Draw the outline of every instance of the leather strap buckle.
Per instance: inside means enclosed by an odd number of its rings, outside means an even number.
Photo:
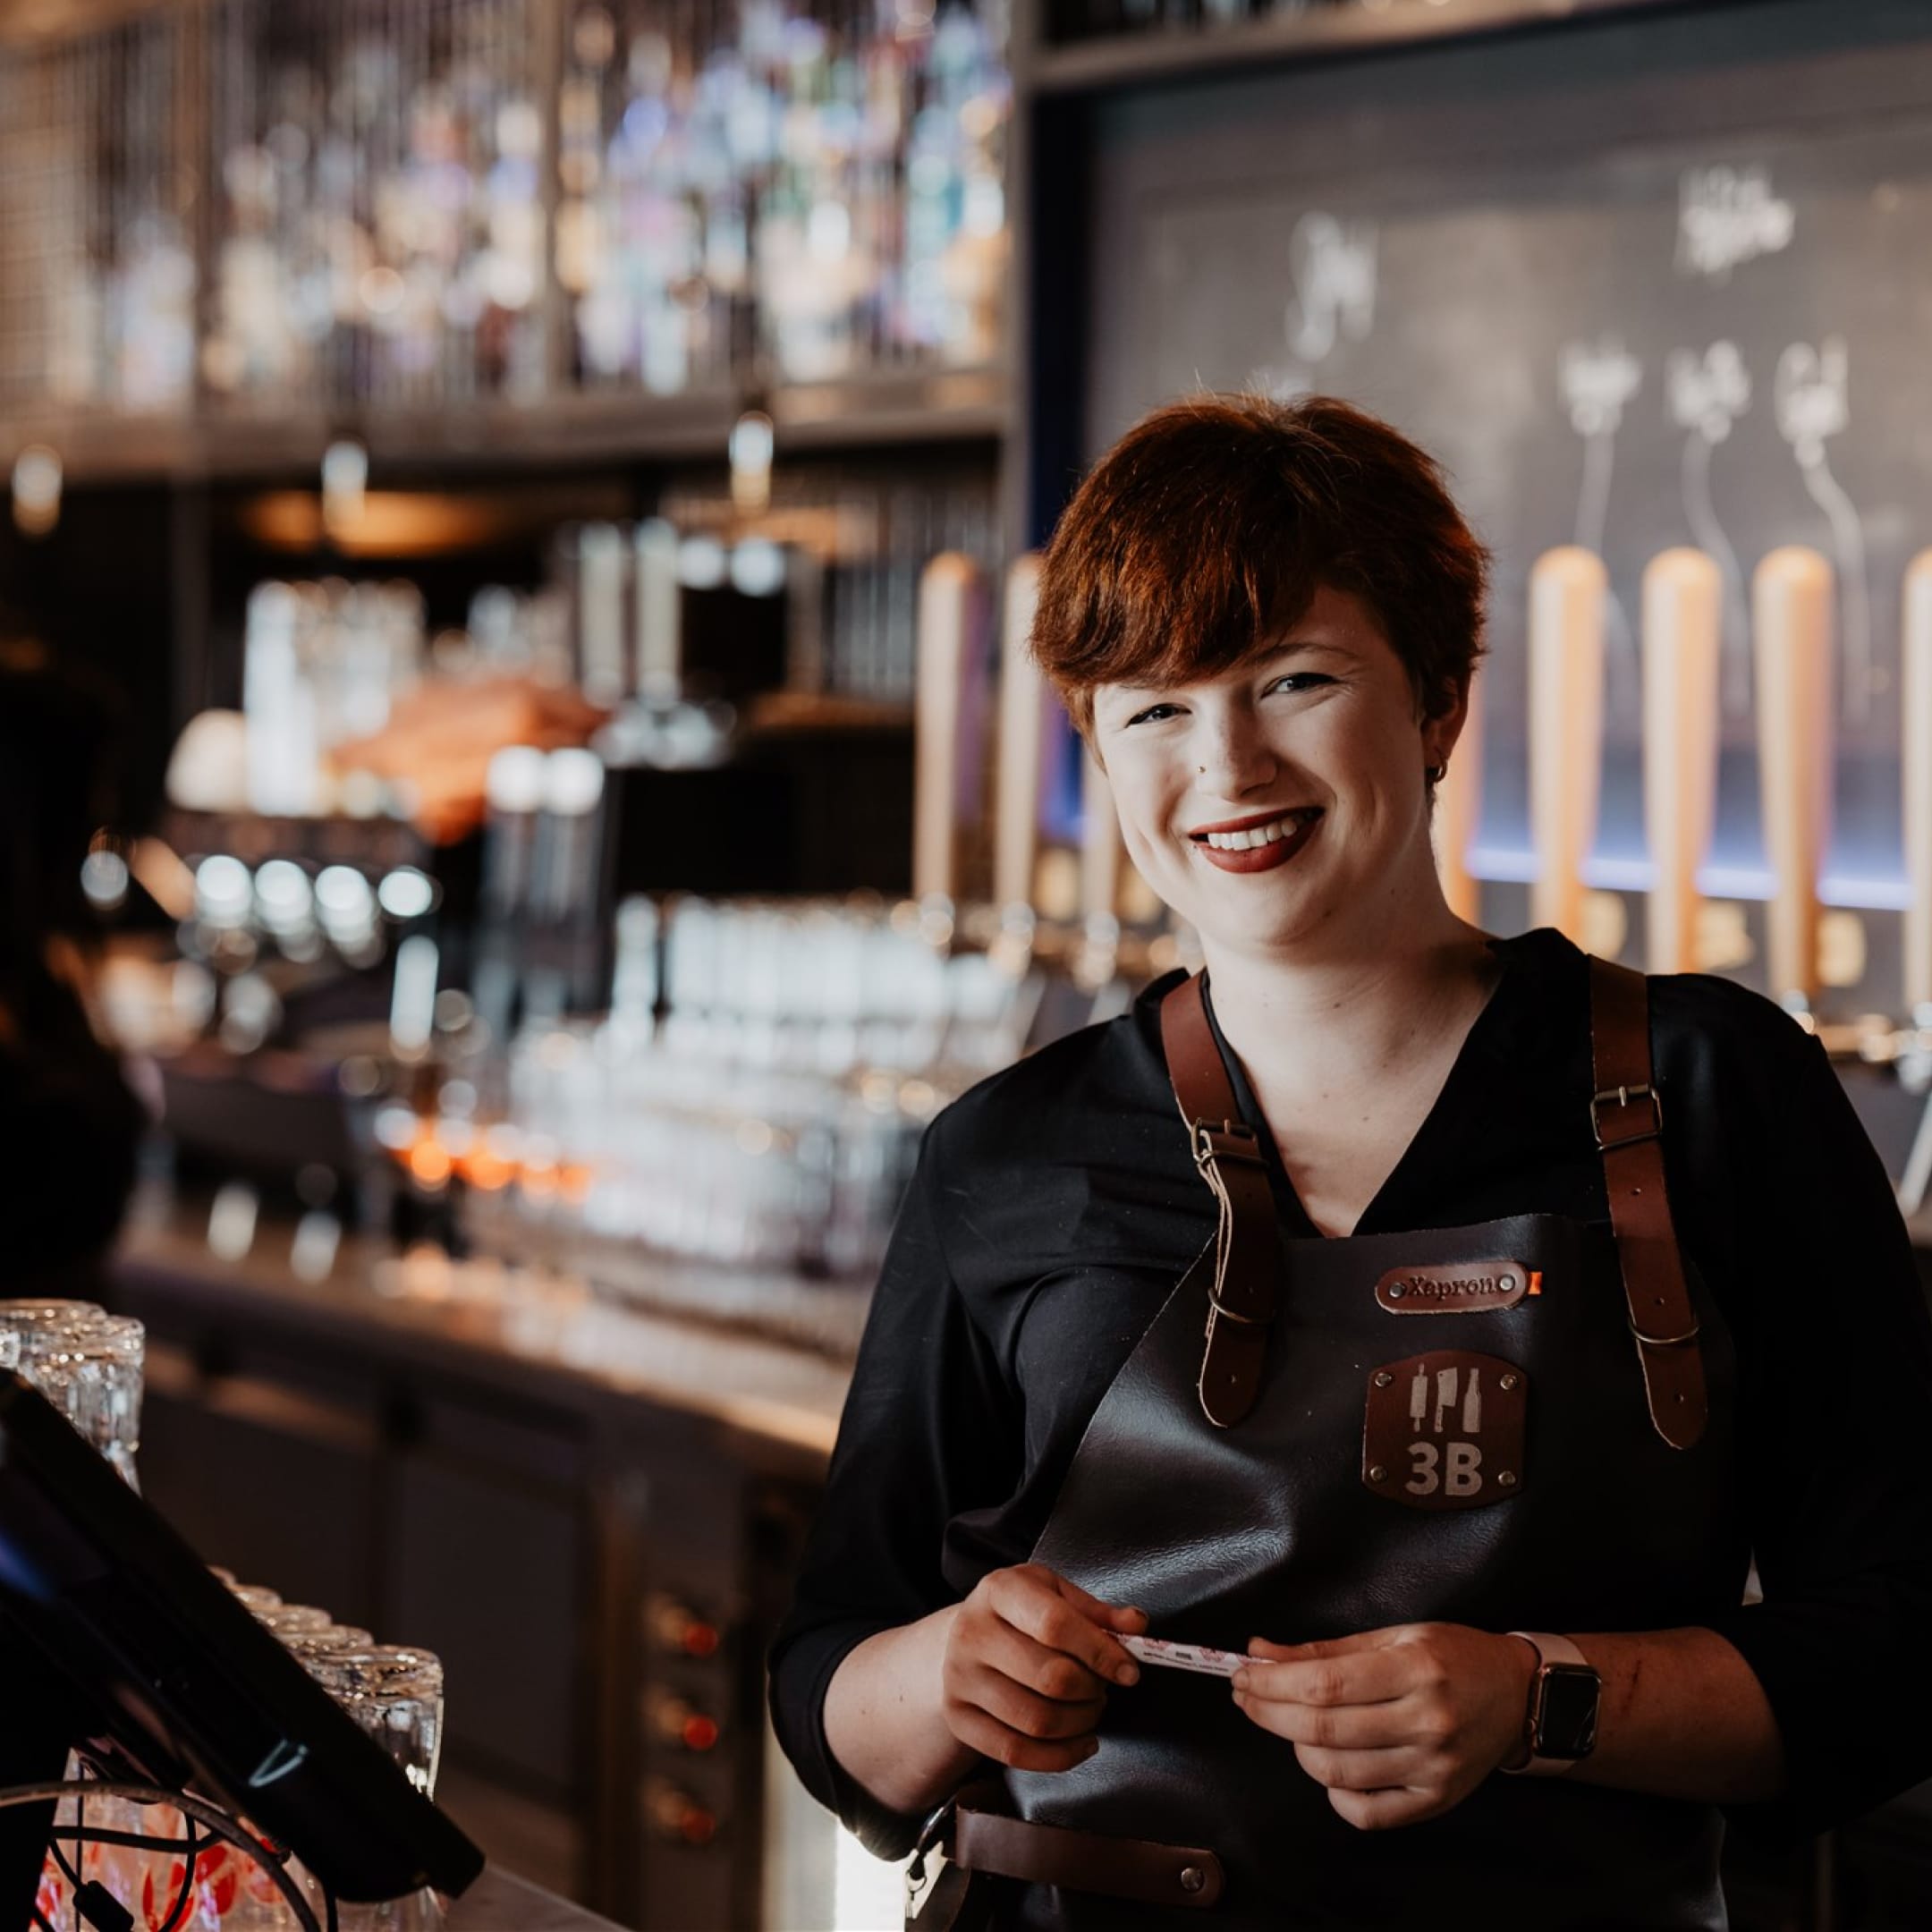
[[[1661,1138],[1663,1119],[1660,1096],[1649,1083],[1608,1088],[1591,1096],[1590,1109],[1593,1134],[1598,1151],[1607,1152]],[[1634,1099],[1646,1099],[1650,1102],[1652,1123],[1648,1129],[1606,1140],[1602,1133],[1601,1109],[1611,1103],[1625,1107]]]
[[[956,1810],[956,1799],[948,1799],[929,1814],[920,1827],[904,1877],[904,1920],[909,1925],[915,1921],[932,1898],[941,1876],[951,1862],[948,1849]]]
[[[1639,1343],[1646,1346],[1661,1347],[1679,1345],[1694,1341],[1700,1334],[1700,1324],[1693,1314],[1690,1326],[1681,1334],[1667,1337],[1657,1337],[1644,1334],[1633,1322],[1630,1324],[1631,1332]]]
[[[1275,1319],[1272,1310],[1267,1315],[1244,1315],[1229,1307],[1221,1298],[1217,1287],[1210,1289],[1209,1299],[1211,1308],[1217,1317],[1247,1326],[1257,1327],[1268,1326]]]
[[[1223,1159],[1241,1161],[1258,1165],[1265,1165],[1255,1131],[1239,1120],[1210,1121],[1197,1119],[1191,1122],[1193,1140],[1193,1157],[1198,1168]]]

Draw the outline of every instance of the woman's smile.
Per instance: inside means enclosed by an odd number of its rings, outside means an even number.
[[[1220,871],[1243,874],[1272,870],[1289,862],[1308,843],[1324,817],[1322,807],[1309,807],[1244,818],[1196,830],[1187,835],[1199,858]]]

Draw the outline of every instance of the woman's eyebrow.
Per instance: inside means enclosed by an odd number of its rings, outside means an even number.
[[[1310,655],[1326,655],[1346,658],[1353,656],[1345,645],[1324,636],[1287,638],[1265,648],[1257,653],[1254,662],[1259,666],[1269,666],[1286,657]]]

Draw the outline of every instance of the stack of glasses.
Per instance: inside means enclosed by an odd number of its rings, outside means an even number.
[[[214,1572],[385,1750],[419,1792],[434,1796],[445,1707],[441,1660],[422,1648],[376,1644],[365,1628],[340,1625],[318,1607],[284,1603],[274,1590],[240,1585],[228,1571]],[[15,1369],[55,1405],[129,1484],[135,1487],[144,1346],[143,1325],[81,1301],[0,1300],[0,1367]],[[216,1843],[199,1855],[184,1924],[224,1927],[230,1932],[292,1932],[296,1920],[267,1875],[229,1846]],[[131,1911],[137,1925],[165,1923],[184,1875],[176,1862],[127,1847],[78,1845],[67,1861],[83,1880],[98,1880]],[[383,1904],[343,1907],[337,1924],[361,1932],[416,1932],[438,1921],[432,1894]],[[184,1836],[184,1819],[170,1807],[130,1807],[96,1797],[87,1807],[90,1826],[170,1838]],[[72,1920],[72,1880],[58,1860],[48,1860],[38,1904],[46,1923],[59,1926]],[[71,1800],[59,1809],[55,1838],[64,1844],[74,1829],[76,1804]],[[321,1913],[317,1889],[292,1862],[292,1869]]]
[[[440,1755],[444,1707],[444,1672],[440,1658],[421,1648],[377,1644],[364,1628],[338,1624],[319,1607],[285,1603],[274,1590],[238,1584],[230,1573],[217,1567],[215,1573],[397,1764],[418,1790],[433,1798]],[[419,1932],[440,1923],[440,1909],[431,1894],[377,1904],[341,1905],[336,1922],[342,1932]],[[263,1874],[248,1871],[229,1911],[208,1918],[231,1932],[293,1932],[293,1919]],[[322,1918],[319,1893],[297,1864],[291,1868]]]
[[[90,1301],[29,1299],[0,1301],[0,1368],[15,1369],[60,1411],[131,1486],[139,1488],[134,1461],[139,1444],[144,1345],[144,1328],[138,1319],[112,1316]]]
[[[443,1668],[440,1659],[424,1648],[375,1643],[367,1629],[338,1624],[320,1607],[286,1604],[274,1590],[238,1584],[228,1572],[218,1568],[214,1572],[402,1768],[413,1786],[433,1797],[441,1742],[443,1707]]]

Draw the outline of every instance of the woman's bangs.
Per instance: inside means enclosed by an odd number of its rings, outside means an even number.
[[[1138,568],[1129,560],[1095,633],[1093,681],[1163,690],[1231,669],[1298,619],[1311,603],[1317,582],[1292,544],[1259,547],[1251,554],[1218,545],[1201,532],[1202,541],[1191,547],[1191,565],[1181,566],[1165,554]]]

